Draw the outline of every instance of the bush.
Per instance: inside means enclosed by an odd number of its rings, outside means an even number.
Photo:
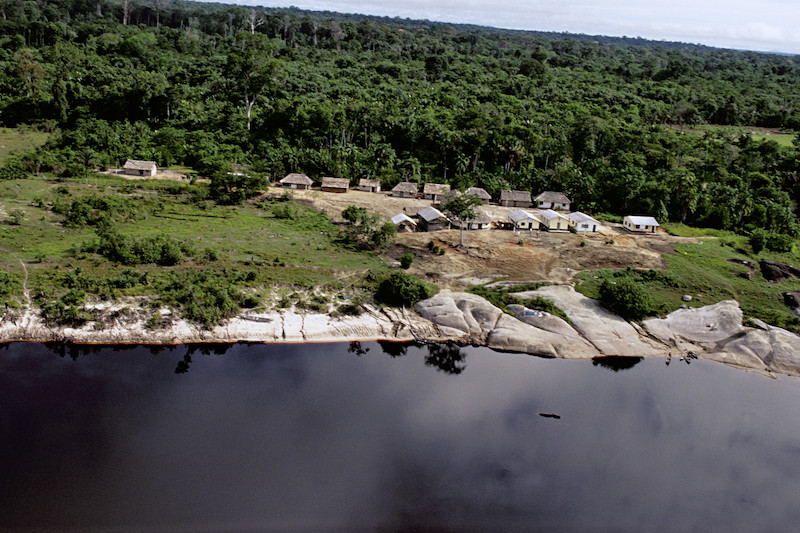
[[[413,264],[414,258],[413,253],[403,253],[399,258],[399,261],[402,268],[407,270]]]
[[[628,320],[640,320],[653,313],[653,303],[645,289],[628,277],[618,277],[615,281],[605,280],[600,287],[600,302],[608,309]]]
[[[434,295],[439,290],[436,286],[424,282],[415,276],[406,273],[401,271],[397,271],[390,274],[387,278],[380,282],[375,298],[378,302],[395,307],[406,306],[410,306],[420,300],[428,298]]]
[[[24,211],[17,209],[8,212],[8,217],[5,222],[10,225],[14,225],[18,226],[21,225],[24,220]]]

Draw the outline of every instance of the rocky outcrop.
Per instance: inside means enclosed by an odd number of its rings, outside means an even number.
[[[745,327],[742,323],[743,316],[737,301],[727,300],[709,306],[677,310],[663,319],[648,319],[643,322],[643,326],[649,333],[663,342],[673,345],[682,352],[690,352],[710,359],[745,368],[778,372],[793,375],[800,375],[800,337],[781,328],[774,327],[757,320],[751,320],[753,327]]]
[[[367,340],[426,341],[453,341],[486,346],[494,349],[563,358],[592,358],[602,356],[643,356],[696,355],[745,368],[800,376],[800,336],[753,319],[744,327],[742,312],[737,302],[731,300],[704,307],[680,309],[663,318],[646,319],[641,326],[626,322],[568,286],[548,286],[518,296],[549,298],[564,311],[570,321],[519,305],[508,306],[514,316],[505,313],[481,297],[468,293],[444,291],[416,305],[417,314],[409,310],[382,308],[365,305],[361,316],[333,318],[327,315],[280,312],[241,315],[214,329],[204,329],[179,319],[165,319],[161,325],[151,329],[146,323],[150,312],[138,312],[122,306],[105,308],[98,319],[77,328],[47,325],[34,310],[8,311],[0,317],[0,341],[28,340],[85,343],[153,343],[173,344],[203,342],[324,342]],[[161,314],[169,316],[169,310],[163,309]]]
[[[759,264],[762,275],[768,282],[779,283],[787,279],[794,278],[800,278],[800,268],[784,263],[764,260],[760,260]]]
[[[551,300],[569,316],[570,323],[544,312],[531,310],[519,305],[511,305],[507,308],[516,316],[505,314],[485,300],[469,293],[443,291],[433,298],[417,304],[417,310],[425,318],[436,324],[454,340],[486,345],[495,349],[564,358],[592,358],[600,356],[699,356],[744,368],[800,375],[800,336],[753,319],[751,327],[743,326],[743,314],[736,301],[725,301],[705,307],[680,309],[661,319],[656,318],[645,320],[641,326],[627,322],[606,310],[597,302],[578,293],[570,286],[550,286],[516,295],[522,298],[543,297]]]
[[[531,298],[538,296],[552,300],[569,318],[575,331],[590,343],[603,355],[632,356],[662,356],[667,354],[668,348],[661,343],[654,343],[647,336],[643,336],[637,327],[602,307],[598,302],[575,291],[571,286],[561,285],[545,286],[537,290],[514,294],[522,298]]]

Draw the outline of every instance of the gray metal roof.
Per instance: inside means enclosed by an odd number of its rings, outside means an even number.
[[[523,220],[527,219],[534,220],[538,220],[534,215],[522,209],[518,209],[510,212],[508,216],[515,224]]]
[[[569,219],[570,219],[576,223],[581,223],[585,222],[594,223],[600,225],[599,221],[581,212],[574,212],[567,215]]]
[[[660,226],[654,217],[642,216],[626,216],[631,222],[632,224],[640,226]]]
[[[551,209],[545,209],[539,213],[541,217],[549,221],[554,219],[559,218],[567,219],[567,217]]]
[[[440,211],[432,207],[426,207],[419,211],[418,215],[427,222],[431,222],[440,218],[446,218],[444,214]]]
[[[396,225],[400,225],[402,223],[409,223],[416,226],[416,222],[414,222],[411,218],[404,214],[401,213],[394,216],[389,220]]]

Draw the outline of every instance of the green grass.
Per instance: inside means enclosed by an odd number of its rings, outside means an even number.
[[[792,147],[796,135],[793,133],[786,133],[770,131],[768,132],[764,129],[739,126],[705,125],[694,125],[684,127],[674,126],[671,128],[676,130],[691,134],[701,135],[708,131],[717,132],[726,132],[736,136],[746,134],[750,134],[753,140],[759,142],[769,140],[774,141],[783,147]]]
[[[11,155],[31,150],[45,143],[49,134],[36,131],[29,131],[18,129],[0,127],[0,167],[4,164]]]
[[[675,236],[700,238],[701,237],[712,237],[727,238],[739,240],[746,242],[747,238],[739,235],[731,231],[708,228],[699,228],[688,226],[684,224],[672,222],[666,222],[662,224],[662,228],[670,234]]]
[[[752,317],[796,332],[800,332],[800,321],[783,303],[782,291],[800,290],[800,280],[787,280],[779,284],[767,282],[761,274],[757,264],[757,258],[768,258],[796,265],[800,258],[793,254],[763,254],[756,258],[748,256],[726,243],[718,240],[709,240],[699,244],[683,244],[676,246],[676,253],[663,255],[668,267],[666,271],[643,273],[632,271],[622,274],[631,276],[639,283],[643,284],[652,298],[659,313],[664,314],[677,309],[683,304],[681,298],[685,293],[693,297],[688,306],[700,306],[712,304],[728,299],[734,299],[739,302],[745,317]],[[601,281],[621,275],[608,270],[581,273],[577,289],[589,297],[598,298]],[[743,265],[727,261],[727,259],[745,259],[756,264],[749,280],[742,276],[751,269]]]
[[[53,202],[71,203],[74,199],[94,195],[111,195],[129,199],[138,216],[127,220],[124,213],[114,214],[114,225],[120,234],[138,239],[163,234],[188,245],[196,252],[175,266],[138,265],[135,270],[149,273],[153,281],[168,272],[187,273],[210,268],[220,271],[227,269],[253,271],[254,275],[249,285],[265,293],[264,288],[279,285],[307,289],[324,286],[330,294],[359,293],[370,289],[370,279],[389,270],[382,258],[374,254],[350,250],[337,241],[338,227],[324,215],[299,203],[292,203],[293,218],[276,218],[268,205],[219,206],[202,198],[205,186],[155,180],[130,181],[116,176],[92,175],[87,185],[84,180],[50,181],[40,178],[0,181],[0,206],[6,213],[20,209],[25,215],[21,225],[0,224],[0,248],[14,254],[27,264],[30,275],[29,286],[33,291],[58,296],[66,292],[63,276],[79,267],[85,275],[101,280],[116,277],[125,267],[115,264],[96,254],[83,252],[81,247],[97,238],[94,226],[70,227],[64,224],[65,218],[49,209]],[[21,276],[20,264],[9,253],[0,254],[0,269]],[[151,293],[158,284],[154,282],[147,286],[139,284],[114,293],[131,296]]]

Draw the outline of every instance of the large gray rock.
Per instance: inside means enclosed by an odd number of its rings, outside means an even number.
[[[538,296],[550,299],[568,315],[574,329],[603,355],[634,356],[661,356],[668,354],[668,346],[653,342],[642,336],[634,326],[602,307],[598,302],[575,291],[571,286],[561,285],[544,286],[536,290],[514,294],[523,298],[531,298]]]
[[[683,351],[692,351],[706,358],[737,366],[759,370],[768,370],[793,375],[800,375],[800,337],[783,329],[768,325],[758,320],[751,320],[756,327],[743,327],[742,322],[742,313],[736,301],[728,300],[704,307],[677,310],[663,319],[647,319],[643,324],[646,330],[651,334]]]
[[[681,309],[675,311],[663,319],[653,318],[644,320],[643,325],[648,332],[668,344],[682,350],[695,350],[699,347],[707,351],[717,351],[735,336],[745,334],[745,329],[742,325],[742,313],[737,302],[733,300],[725,300],[712,305],[702,307]]]
[[[522,322],[508,315],[504,314],[498,321],[496,326],[487,339],[487,346],[494,349],[520,352],[548,357],[571,358],[589,358],[601,355],[591,344],[579,336],[562,334],[544,330]]]
[[[463,337],[471,341],[483,342],[495,326],[503,312],[483,298],[474,294],[444,290],[429,299],[418,302],[415,307],[419,314],[442,328],[450,331],[455,337]]]

